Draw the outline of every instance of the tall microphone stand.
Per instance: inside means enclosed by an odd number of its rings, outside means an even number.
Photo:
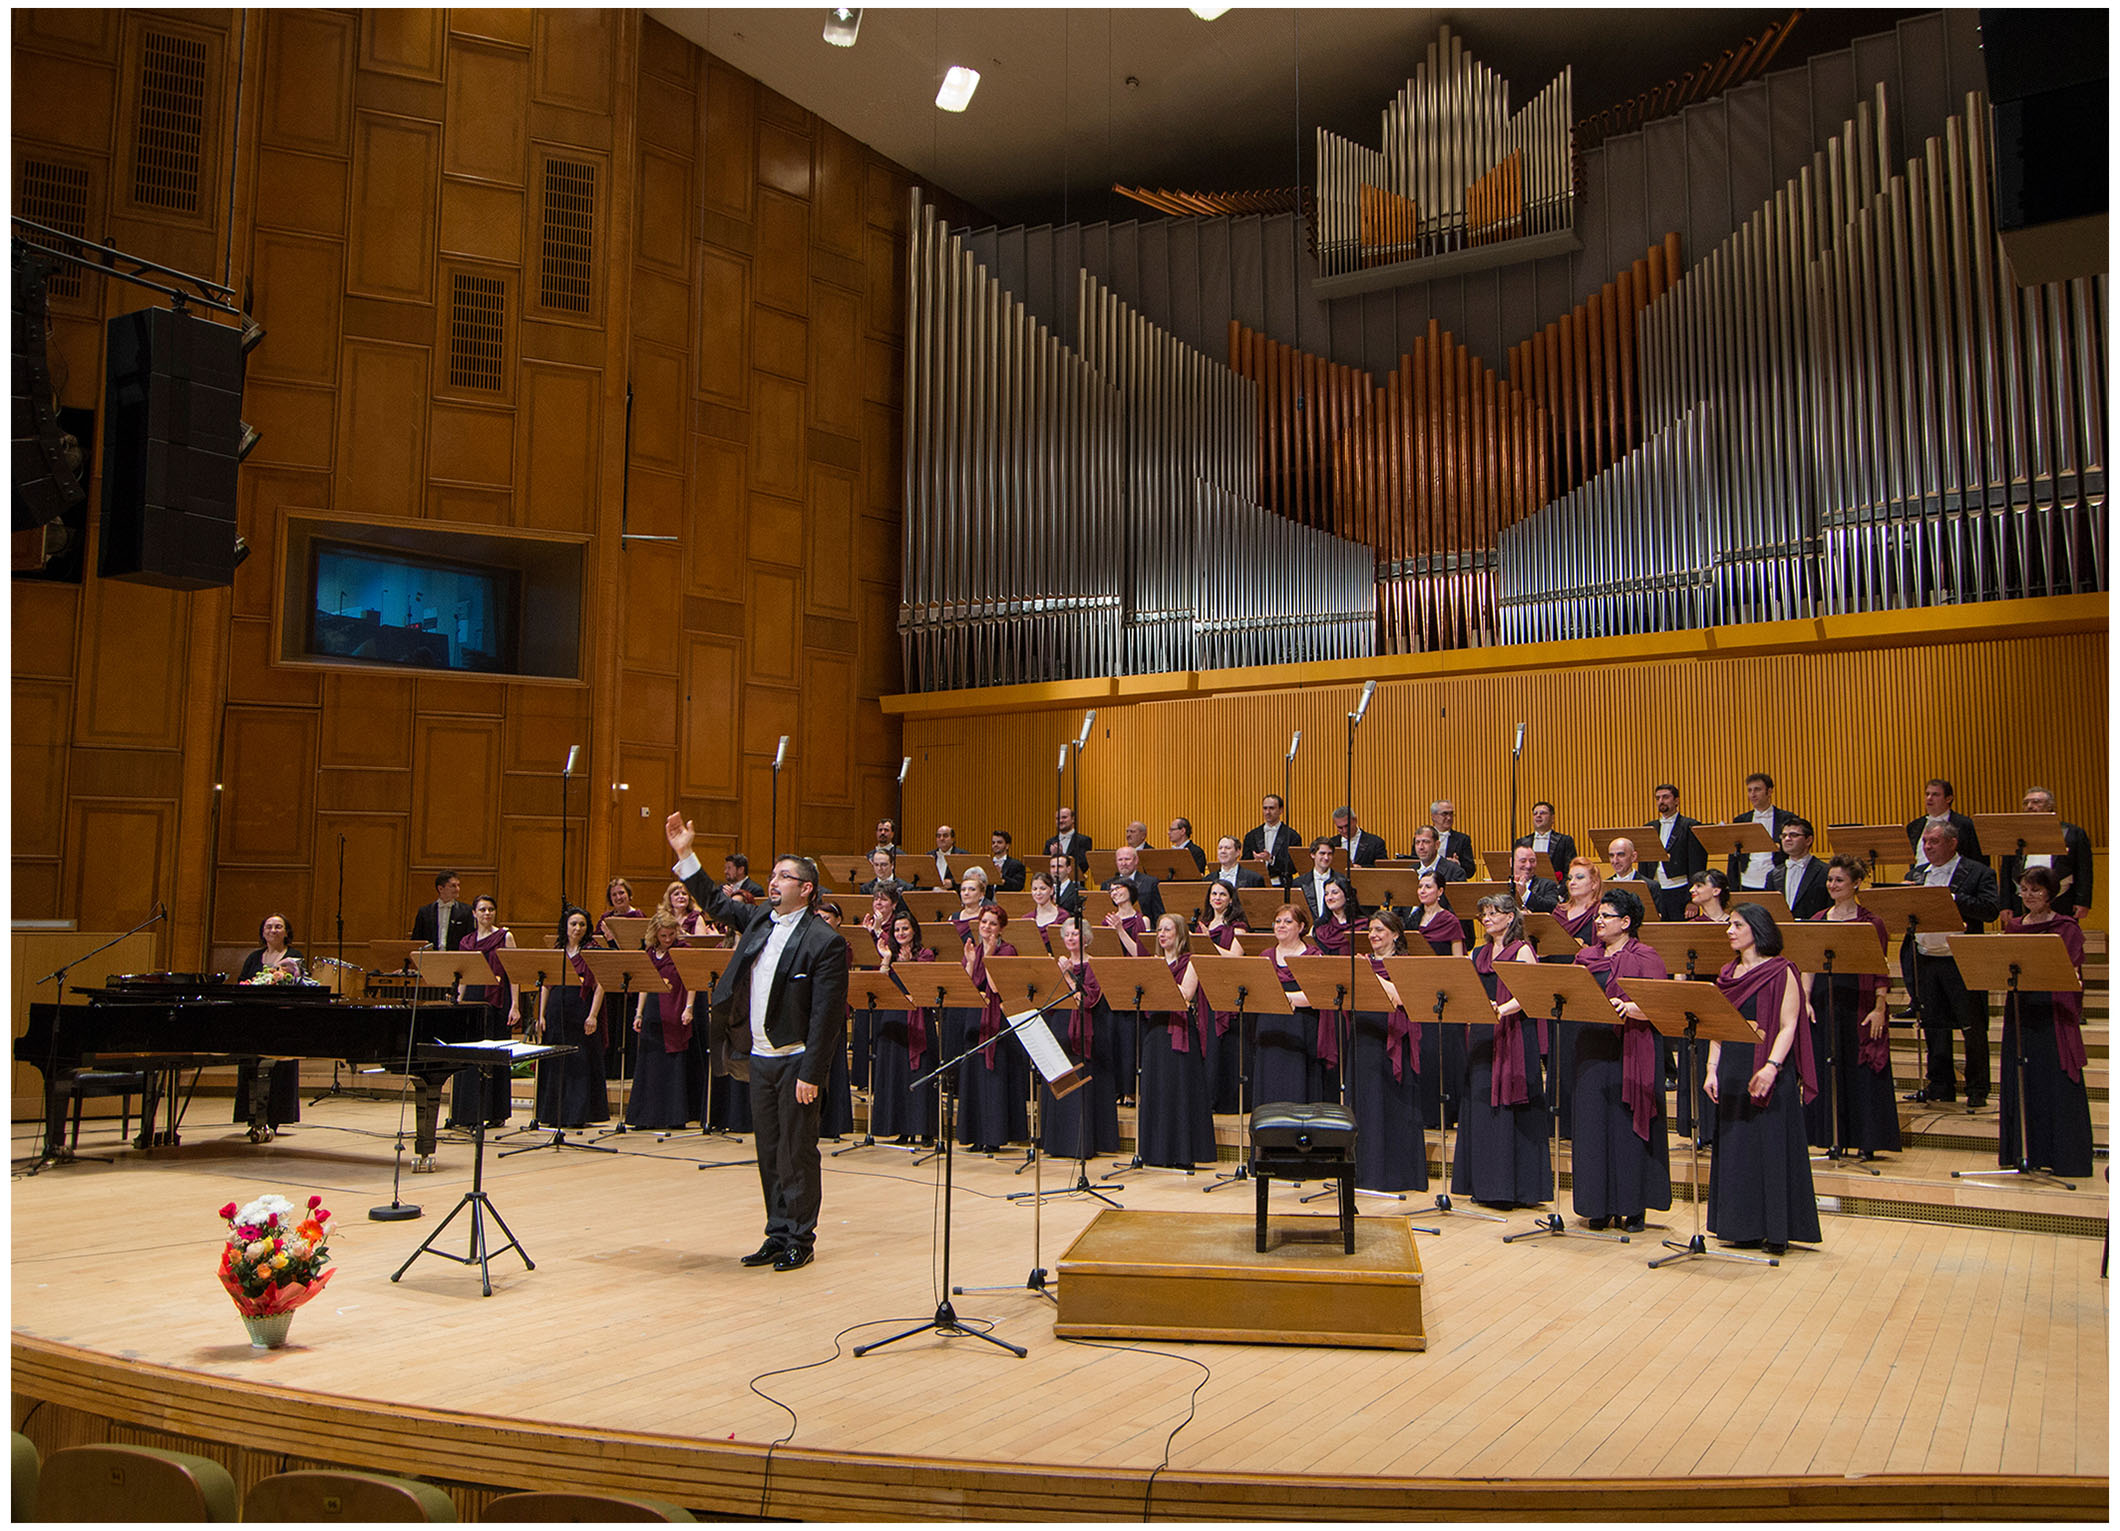
[[[1515,740],[1510,759],[1509,843],[1513,846],[1518,834],[1516,817],[1518,796],[1518,769],[1528,724],[1521,722],[1517,726]]]
[[[790,736],[779,736],[778,746],[772,764],[771,803],[769,817],[769,852],[771,864],[777,864],[777,807],[779,779]]]
[[[569,828],[568,799],[571,776],[579,754],[579,745],[571,745],[560,777],[560,811],[561,833],[559,879],[560,896],[556,923],[564,938],[569,901],[568,890]]]
[[[35,988],[49,982],[54,984],[54,1015],[44,1074],[46,1099],[51,1100],[58,1066],[60,1016],[56,1012],[63,1008],[67,976],[71,970],[166,917],[165,905],[158,901],[149,915],[129,930],[62,965],[36,982]],[[36,1157],[24,1170],[25,1175],[34,1175],[47,1165],[72,1159],[79,1156],[57,1151],[52,1109],[45,1110],[43,1142]],[[152,1142],[152,1123],[150,1119],[148,1140]]]

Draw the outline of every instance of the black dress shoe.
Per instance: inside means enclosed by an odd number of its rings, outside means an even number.
[[[1903,1100],[1912,1103],[1927,1103],[1930,1097],[1926,1089],[1921,1089],[1903,1096]]]
[[[1641,1215],[1636,1215],[1625,1218],[1623,1226],[1623,1230],[1629,1233],[1639,1233],[1645,1231],[1645,1217]]]
[[[1765,1242],[1762,1246],[1764,1253],[1773,1258],[1779,1258],[1785,1256],[1787,1252],[1787,1247],[1786,1243]]]
[[[786,1251],[786,1246],[776,1240],[768,1240],[754,1253],[741,1257],[739,1263],[746,1267],[755,1267],[778,1263]]]
[[[1609,1228],[1613,1219],[1609,1217],[1594,1217],[1586,1220],[1587,1227],[1594,1231],[1602,1231]]]
[[[784,1249],[773,1263],[773,1270],[780,1272],[796,1270],[812,1262],[814,1258],[813,1250],[808,1247],[792,1246]]]
[[[1966,1107],[1968,1111],[1976,1111],[1984,1109],[1988,1103],[1986,1097],[1974,1097],[1968,1096],[1965,1102]]]
[[[1919,1019],[1919,1012],[1910,1006],[1902,1008],[1892,1013],[1895,1019],[1906,1020]]]

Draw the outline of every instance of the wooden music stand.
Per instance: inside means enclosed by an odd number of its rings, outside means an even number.
[[[915,889],[899,890],[899,901],[924,927],[956,913],[962,906],[961,895],[953,889]]]
[[[1729,944],[1727,924],[1688,920],[1661,923],[1652,929],[1645,923],[1635,938],[1657,952],[1670,972],[1683,980],[1712,980],[1734,954]]]
[[[1762,825],[1753,819],[1748,818],[1731,824],[1703,823],[1694,826],[1694,836],[1709,857],[1711,865],[1738,853],[1750,854],[1771,853],[1779,850],[1779,845]]]
[[[1076,991],[1053,958],[1042,955],[1021,955],[1014,957],[988,956],[985,967],[991,990],[1002,1000],[1004,1011],[1013,1015],[1039,1010]],[[1079,1158],[1077,1184],[1049,1193],[1042,1192],[1042,1169],[1034,1170],[1034,1190],[1009,1194],[1008,1200],[1030,1199],[1041,1208],[1043,1196],[1084,1193],[1115,1207],[1121,1205],[1090,1182],[1086,1173],[1087,1153]],[[1037,1089],[1042,1071],[1034,1067],[1030,1081],[1033,1164],[1042,1161],[1042,1111]],[[1077,1063],[1062,1077],[1045,1080],[1057,1096],[1069,1094],[1091,1079],[1086,1065]],[[1050,1296],[1039,1256],[1039,1237],[1034,1220],[1034,1251],[1031,1277],[1026,1289]],[[1011,1288],[957,1288],[956,1292],[1015,1290]]]
[[[1178,858],[1185,864],[1186,880],[1161,880],[1160,892],[1166,910],[1183,916],[1205,918],[1209,882],[1200,880],[1192,873],[1190,858],[1182,855]]]
[[[1501,881],[1505,886],[1511,884],[1514,862],[1514,848],[1481,852],[1479,859],[1487,866],[1491,879]],[[1558,880],[1549,852],[1534,851],[1534,875]]]
[[[621,1040],[621,1065],[618,1083],[622,1088],[628,1087],[629,1075],[625,1063],[624,1040],[631,1035],[631,997],[637,993],[664,995],[674,993],[646,951],[637,948],[622,950],[593,950],[585,952],[584,958],[597,982],[608,998],[615,996],[619,1001],[615,1033]],[[615,1126],[598,1134],[598,1139],[637,1131],[627,1122],[621,1109]]]
[[[1687,1063],[1681,1085],[1690,1098],[1698,1098],[1698,1086],[1693,1077],[1698,1041],[1760,1043],[1765,1034],[1738,1012],[1717,987],[1678,980],[1629,979],[1626,990],[1628,998],[1641,1010],[1658,1032],[1680,1043],[1679,1052]],[[1703,1232],[1704,1205],[1699,1172],[1700,1133],[1691,1134],[1691,1178],[1696,1230],[1684,1244],[1666,1238],[1663,1245],[1676,1253],[1650,1259],[1648,1266],[1653,1269],[1694,1257],[1778,1266],[1777,1257],[1707,1249]]]
[[[1476,943],[1486,939],[1478,918],[1478,902],[1484,898],[1513,893],[1513,884],[1507,881],[1481,880],[1468,879],[1444,884],[1444,901],[1468,927],[1468,940]]]
[[[1510,965],[1505,982],[1527,1021],[1541,1016],[1555,1023],[1552,1161],[1555,1211],[1535,1219],[1532,1228],[1504,1236],[1505,1244],[1536,1235],[1583,1237],[1626,1243],[1632,1241],[1625,1232],[1569,1227],[1560,1209],[1560,1123],[1563,1094],[1569,1084],[1558,1064],[1559,1040],[1558,1027],[1562,1022],[1619,1024],[1602,986],[1588,969],[1574,963],[1536,963]]]
[[[1824,976],[1828,981],[1829,1011],[1827,1018],[1826,1074],[1830,1143],[1825,1152],[1810,1157],[1839,1162],[1846,1153],[1840,1139],[1840,1096],[1841,1062],[1838,1056],[1838,1015],[1830,1011],[1833,977],[1852,975],[1889,976],[1885,951],[1873,928],[1866,921],[1779,921],[1777,927],[1784,943],[1781,955],[1803,973]],[[1858,1160],[1841,1166],[1875,1176],[1882,1173],[1876,1166]]]
[[[1885,864],[1910,867],[1920,860],[1918,840],[1910,841],[1904,824],[1824,826],[1833,852],[1858,857],[1868,863],[1873,874]]]
[[[988,877],[990,891],[997,877],[997,871],[992,865],[992,854],[950,853],[946,858],[952,884],[961,883],[966,872],[973,867],[979,867]],[[931,851],[924,858],[929,869],[934,865]]]
[[[2076,1186],[2038,1168],[2029,1162],[2026,1082],[2027,1052],[2019,992],[2081,993],[2082,985],[2061,936],[2049,933],[1956,934],[1950,940],[1951,954],[1968,989],[2004,990],[2006,1007],[2018,1007],[2017,1103],[2018,1149],[2015,1166],[1988,1171],[1953,1171],[1954,1180],[2014,1175],[2023,1183],[2047,1183],[2069,1191]]]
[[[1027,919],[1033,917],[1035,907],[1031,893],[1027,890],[1016,892],[997,892],[990,899],[1008,914],[1011,922]]]
[[[1210,957],[1225,958],[1232,955],[1216,943],[1212,935],[1189,929],[1188,934],[1189,951],[1196,957]],[[1238,930],[1237,935],[1240,944],[1247,936],[1255,942],[1271,943],[1272,936],[1246,930]]]
[[[645,917],[628,917],[620,916],[607,919],[604,928],[614,943],[614,949],[625,951],[642,950],[650,920]]]
[[[1401,869],[1358,868],[1351,874],[1357,900],[1364,909],[1373,910],[1381,908],[1411,910],[1418,908],[1419,872]],[[1450,884],[1445,883],[1446,894]]]
[[[1542,960],[1564,956],[1569,957],[1584,944],[1571,934],[1551,912],[1524,912],[1523,925],[1525,938]]]
[[[1086,867],[1083,874],[1083,881],[1089,886],[1098,886],[1116,876],[1116,851],[1111,849],[1094,849],[1086,853]]]
[[[719,946],[681,946],[671,948],[670,956],[689,992],[710,997],[736,954],[732,948]],[[706,1060],[701,1137],[721,1136],[736,1141],[739,1135],[725,1128],[717,1128],[710,1122],[714,1093],[715,1061],[710,1055]],[[725,1080],[733,1077],[724,1073]]]
[[[1135,1075],[1132,1092],[1136,1103],[1136,1150],[1131,1160],[1099,1178],[1108,1181],[1137,1169],[1194,1175],[1192,1167],[1146,1165],[1141,1156],[1141,1118],[1145,1110],[1141,1093],[1142,1049],[1145,1012],[1182,1013],[1190,1008],[1161,956],[1115,957],[1095,962],[1096,974],[1106,1001],[1114,1012],[1131,1011],[1135,1027]]]
[[[1592,859],[1609,864],[1606,853],[1612,841],[1624,838],[1635,846],[1639,865],[1650,872],[1666,858],[1666,853],[1658,834],[1658,825],[1652,822],[1646,825],[1591,829],[1586,843],[1594,853]]]
[[[849,972],[848,999],[850,1007],[856,1010],[905,1012],[921,1008],[919,1004],[908,997],[895,969],[887,974],[879,968],[854,968]],[[838,1157],[862,1148],[881,1147],[918,1154],[920,1149],[917,1143],[881,1143],[874,1137],[873,1100],[871,1118],[860,1140],[831,1151],[829,1157]]]
[[[1167,886],[1174,883],[1200,881],[1202,874],[1189,853],[1168,848],[1157,850],[1144,847],[1137,851],[1137,865],[1140,870],[1156,877],[1159,882]],[[1170,898],[1166,890],[1166,902]]]
[[[1493,1021],[1494,1009],[1471,957],[1431,956],[1386,956],[1384,966],[1409,1015],[1424,1007],[1433,1024],[1466,1026]],[[1505,1223],[1503,1215],[1455,1207],[1449,1192],[1451,1169],[1450,1130],[1446,1123],[1438,1122],[1442,1151],[1441,1174],[1443,1188],[1435,1195],[1432,1207],[1420,1209],[1415,1216],[1431,1211]],[[1456,1094],[1461,1081],[1449,1079],[1447,1072],[1442,1084],[1445,1098]]]
[[[1283,903],[1300,901],[1298,897],[1291,897],[1290,890],[1270,885],[1265,887],[1235,889],[1249,926],[1253,931],[1270,933],[1274,915]],[[1307,914],[1307,902],[1304,907]]]
[[[392,939],[369,942],[370,952],[379,964],[377,970],[383,972],[412,972],[411,958],[414,953],[431,949],[425,941]]]
[[[1192,966],[1212,1011],[1235,1014],[1239,1041],[1239,1157],[1234,1171],[1218,1173],[1204,1189],[1209,1192],[1250,1179],[1249,1119],[1252,1105],[1248,1068],[1254,1052],[1245,1028],[1260,1014],[1292,1014],[1297,1007],[1283,989],[1270,957],[1254,956],[1223,956],[1196,961]]]
[[[1970,815],[1985,855],[1994,856],[2001,845],[2013,845],[2014,851],[2002,853],[2016,855],[2021,863],[2026,854],[2067,855],[2066,839],[2057,813],[2027,813],[2020,812]]]
[[[1907,938],[1923,933],[1951,935],[1963,932],[1966,926],[1948,887],[1901,883],[1897,884],[1873,884],[1860,895],[1863,906],[1882,920],[1889,929],[1900,930]],[[1908,1000],[1916,1020],[1920,1019],[1921,1003],[1918,983],[1914,983]]]
[[[853,892],[864,882],[871,880],[875,872],[866,852],[855,855],[832,853],[813,858],[826,882],[826,891]]]

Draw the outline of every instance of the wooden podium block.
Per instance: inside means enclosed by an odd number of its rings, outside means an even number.
[[[1355,1254],[1344,1255],[1338,1217],[1276,1214],[1270,1221],[1268,1250],[1255,1253],[1253,1215],[1106,1209],[1087,1226],[1058,1261],[1059,1307],[1054,1333],[1064,1338],[1133,1338],[1153,1340],[1426,1349],[1421,1306],[1422,1273],[1409,1224],[1404,1217],[1357,1217]]]

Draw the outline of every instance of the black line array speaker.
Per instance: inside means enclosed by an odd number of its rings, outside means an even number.
[[[232,327],[161,307],[120,315],[108,321],[99,574],[182,590],[232,585],[236,556],[237,475],[243,364],[240,333]]]
[[[2108,96],[2109,16],[2104,6],[2079,9],[1991,8],[1980,11],[1982,46],[1991,100],[1995,216],[2001,241],[2016,281],[2025,286],[2103,273],[2108,266]]]

